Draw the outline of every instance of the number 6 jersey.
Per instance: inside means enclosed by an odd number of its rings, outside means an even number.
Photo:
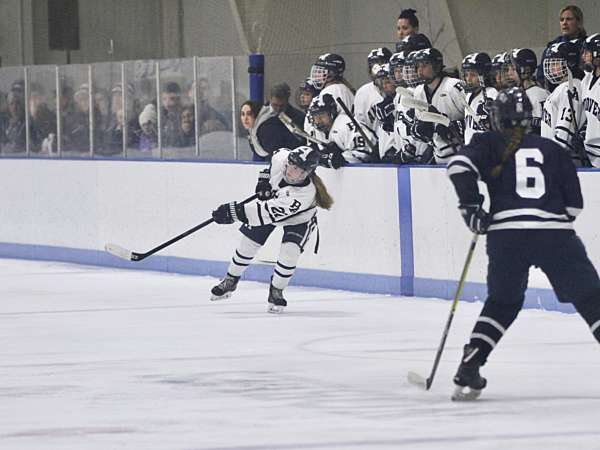
[[[477,205],[483,203],[477,182],[482,181],[487,184],[490,200],[490,210],[491,224],[488,231],[507,229],[572,229],[572,222],[583,207],[583,201],[576,169],[568,154],[556,142],[531,134],[526,134],[518,148],[506,161],[498,177],[492,177],[491,170],[500,163],[508,141],[504,134],[493,131],[474,135],[472,141],[451,159],[447,167],[447,173],[457,192],[461,205]]]

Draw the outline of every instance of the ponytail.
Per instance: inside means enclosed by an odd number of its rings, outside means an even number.
[[[498,178],[500,175],[506,162],[511,158],[520,145],[525,134],[527,129],[526,127],[519,126],[512,129],[512,135],[510,141],[507,146],[502,155],[501,162],[492,169],[491,174],[493,178]]]
[[[329,210],[335,201],[333,199],[327,190],[321,178],[317,174],[313,172],[311,176],[312,181],[316,188],[316,202],[318,207]]]

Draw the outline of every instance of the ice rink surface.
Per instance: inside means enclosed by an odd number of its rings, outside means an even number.
[[[209,302],[209,290],[216,280],[209,278],[51,263],[0,259],[0,448],[4,450],[221,449],[263,450],[268,449],[462,449],[600,449],[600,348],[579,316],[529,310],[523,311],[482,371],[490,384],[476,403],[454,403],[449,400],[454,371],[481,304],[460,303],[437,377],[430,392],[421,391],[406,382],[407,370],[428,374],[451,303],[445,301],[394,297],[296,287],[287,288],[288,308],[282,316],[266,314],[267,284],[241,281],[233,298],[222,302]]]

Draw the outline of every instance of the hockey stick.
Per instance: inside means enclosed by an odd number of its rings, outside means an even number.
[[[396,88],[396,93],[402,95],[400,96],[414,97],[414,93],[405,87],[399,86],[397,87]]]
[[[336,100],[347,116],[348,116],[359,133],[363,138],[372,151],[375,158],[379,161],[379,150],[371,140],[367,136],[363,129],[356,119],[352,113],[340,97],[337,97]]]
[[[144,253],[134,252],[116,244],[108,243],[105,246],[105,250],[109,253],[117,257],[127,260],[136,261],[140,261],[144,259],[182,239],[208,225],[214,222],[215,219],[211,218],[175,237]],[[245,204],[257,198],[259,194],[255,194],[241,202],[241,204]]]
[[[573,78],[571,70],[567,66],[568,83],[568,87],[567,96],[572,115],[573,122],[574,128],[574,135],[579,135],[579,128],[577,123],[576,114],[573,104],[572,89],[573,91]],[[591,163],[586,155],[585,148],[577,144],[577,151],[583,167],[591,167]]]
[[[407,377],[409,382],[426,390],[429,390],[433,382],[441,357],[455,312],[468,270],[476,245],[479,235],[474,232],[470,245],[458,285],[455,294],[451,307],[449,317],[448,317],[436,355],[432,369],[428,378],[425,378],[417,373],[410,371]]]
[[[428,111],[430,105],[426,102],[421,100],[415,99],[414,97],[402,96],[400,102],[402,107],[409,109],[413,109],[423,111]]]
[[[421,121],[434,123],[441,124],[447,127],[449,126],[450,122],[448,117],[441,114],[426,111],[416,110],[415,113],[416,118]]]
[[[290,132],[296,135],[304,138],[313,143],[322,145],[324,146],[328,144],[310,135],[293,123],[292,119],[288,115],[281,111],[278,116],[279,120],[287,127]]]

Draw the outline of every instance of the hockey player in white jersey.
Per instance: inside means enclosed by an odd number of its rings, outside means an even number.
[[[345,61],[342,56],[332,53],[321,54],[311,68],[310,76],[316,88],[320,90],[319,96],[330,94],[334,99],[340,113],[344,112],[337,103],[337,98],[341,99],[348,108],[352,110],[354,102],[354,90],[347,80],[343,76],[345,69]]]
[[[376,70],[374,82],[383,100],[371,108],[371,113],[375,118],[372,129],[377,138],[378,154],[374,160],[389,162],[393,155],[397,154],[394,132],[394,98],[396,94],[395,85],[390,70],[390,63],[373,66]]]
[[[321,156],[320,165],[336,169],[348,163],[369,162],[373,160],[372,152],[367,142],[350,118],[345,114],[340,114],[337,109],[334,98],[329,94],[325,94],[314,99],[308,111],[312,124],[317,133],[318,139],[327,144],[324,148],[319,148]],[[362,124],[359,125],[369,140],[376,146],[378,141],[372,131]]]
[[[534,133],[539,135],[543,108],[544,103],[549,94],[549,92],[536,84],[533,77],[536,71],[537,65],[537,59],[536,55],[531,49],[523,48],[517,48],[508,52],[507,58],[508,70],[506,80],[507,87],[513,87],[517,86],[524,89],[533,107],[533,117],[531,126]]]
[[[369,76],[371,81],[361,86],[356,92],[354,100],[354,114],[357,121],[364,123],[373,130],[375,119],[372,112],[373,106],[384,100],[374,81],[378,70],[381,65],[388,63],[391,55],[391,51],[385,47],[380,47],[370,51],[367,57]]]
[[[600,84],[598,80],[600,77],[600,33],[595,33],[584,40],[582,55],[582,60],[586,74],[582,81],[582,103],[587,123],[584,144],[587,155],[593,167],[600,167]]]
[[[548,96],[544,104],[541,126],[541,136],[553,140],[566,149],[576,166],[590,165],[583,146],[583,141],[579,135],[579,129],[584,120],[581,98],[581,71],[578,67],[580,57],[577,45],[569,41],[552,44],[545,50],[543,61],[543,74],[550,84],[557,85],[553,92]],[[569,83],[569,71],[571,71],[571,79]]]
[[[424,142],[432,143],[434,151],[435,160],[437,164],[445,164],[463,143],[465,106],[466,102],[464,88],[461,80],[450,77],[443,71],[443,56],[439,50],[433,48],[417,51],[414,57],[419,83],[414,92],[414,98],[428,103],[431,112],[443,114],[451,121],[449,126],[416,120],[411,132],[414,137]]]
[[[211,300],[220,300],[228,298],[236,290],[239,279],[276,227],[283,227],[283,236],[279,256],[272,275],[268,298],[268,313],[281,313],[287,302],[282,293],[294,274],[297,263],[311,234],[317,227],[317,207],[328,209],[332,206],[333,201],[322,181],[315,172],[319,159],[318,151],[310,147],[302,146],[293,150],[281,149],[273,155],[269,169],[260,172],[256,190],[258,201],[246,204],[238,204],[234,202],[222,204],[211,214],[217,224],[243,223],[240,229],[242,238],[233,256],[224,279],[211,290],[212,295]]]
[[[467,107],[465,109],[465,130],[464,135],[465,145],[469,143],[474,134],[483,132],[489,129],[489,125],[488,114],[491,103],[496,97],[498,93],[496,89],[490,86],[491,59],[488,54],[481,52],[468,55],[463,59],[461,66],[461,76],[465,86]]]

